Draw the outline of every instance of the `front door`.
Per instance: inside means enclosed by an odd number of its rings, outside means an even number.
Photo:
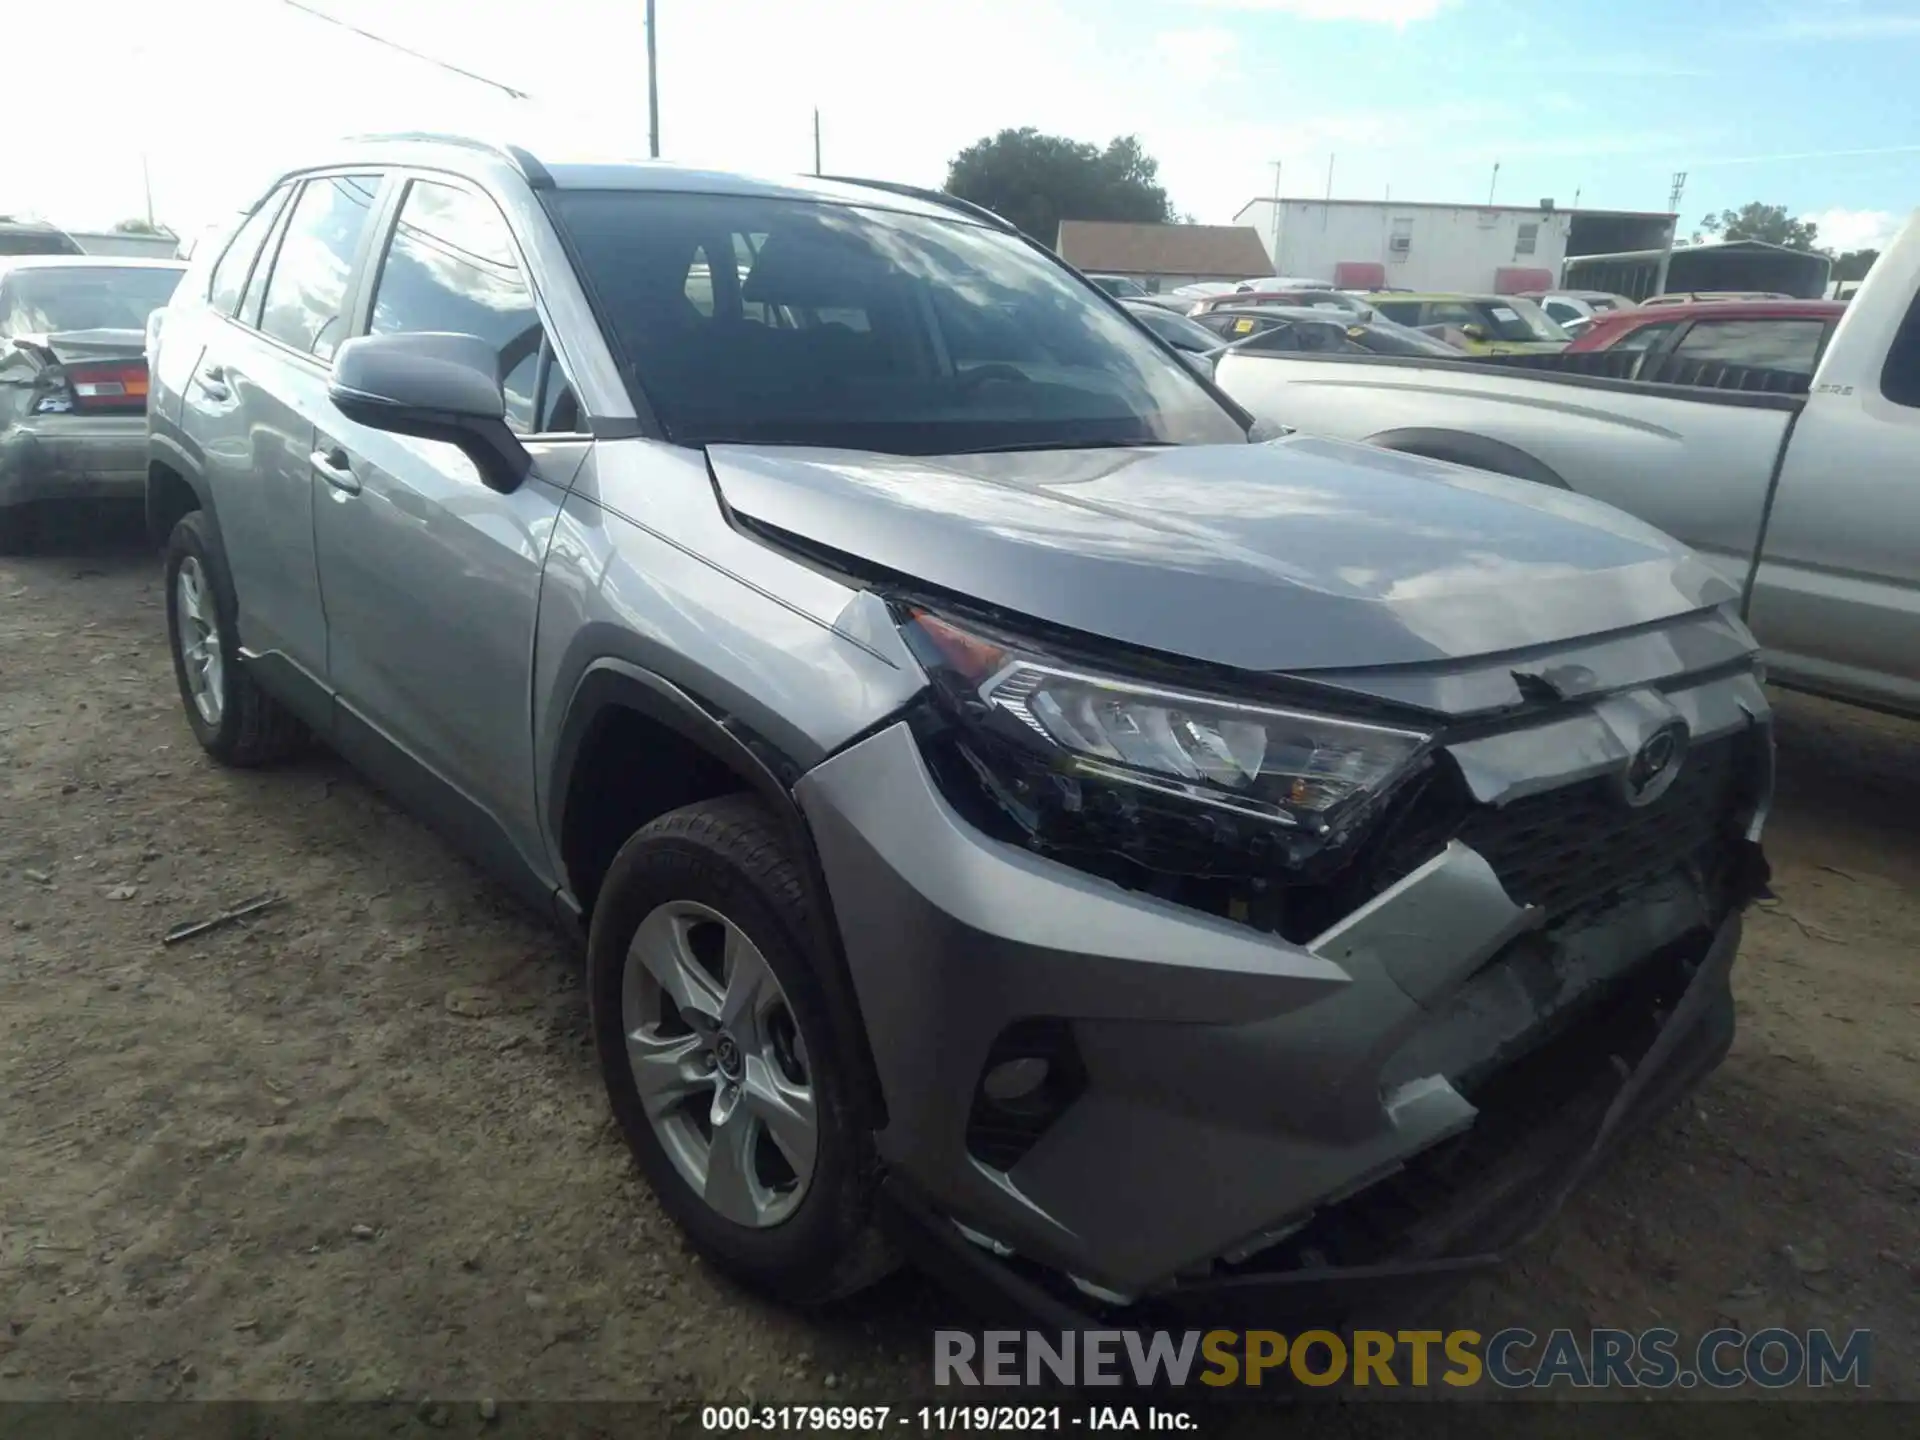
[[[388,753],[356,755],[389,782],[426,787],[414,797],[461,828],[471,847],[506,869],[518,860],[542,876],[548,869],[534,795],[531,716],[533,646],[543,561],[567,487],[587,454],[588,437],[553,433],[575,413],[548,347],[507,224],[490,198],[451,182],[413,178],[402,198],[383,263],[373,279],[370,333],[433,331],[474,334],[494,344],[510,423],[533,455],[533,473],[513,494],[490,489],[467,456],[453,445],[371,430],[332,412],[316,433],[311,469],[320,582],[328,623],[328,671],[337,695],[336,727],[344,750],[370,745]],[[416,773],[397,777],[395,761]]]

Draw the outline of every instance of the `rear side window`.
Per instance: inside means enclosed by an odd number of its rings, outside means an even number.
[[[260,326],[263,333],[299,351],[328,361],[346,335],[347,319],[343,313],[355,258],[368,224],[380,180],[375,174],[318,177],[304,184],[284,232],[267,284]]]
[[[208,299],[209,306],[219,314],[230,316],[235,312],[264,241],[285,200],[287,189],[282,187],[267,198],[240,226],[214,269]]]
[[[1603,348],[1635,352],[1647,351],[1662,345],[1677,327],[1677,321],[1639,326],[1631,330],[1617,342]]]
[[[1398,323],[1409,325],[1418,325],[1421,321],[1421,305],[1417,302],[1388,302],[1376,302],[1375,307],[1380,314]]]
[[[1729,319],[1696,321],[1675,348],[1675,354],[1685,359],[1712,361],[1811,375],[1820,351],[1825,327],[1820,320]]]
[[[1904,406],[1920,408],[1920,298],[1916,298],[1906,314],[1890,348],[1882,371],[1881,384],[1882,393],[1888,400]]]
[[[416,179],[409,185],[379,278],[370,329],[372,333],[449,332],[478,336],[494,347],[506,403],[505,417],[511,429],[524,434],[543,429],[538,408],[543,333],[530,289],[520,269],[507,224],[494,203],[464,188]]]

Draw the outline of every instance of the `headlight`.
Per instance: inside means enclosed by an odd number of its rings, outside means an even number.
[[[1295,865],[1344,843],[1367,812],[1418,765],[1432,736],[1425,731],[1288,707],[1225,698],[1064,665],[1012,642],[916,610],[905,628],[910,642],[937,677],[963,732],[960,742],[967,763],[1036,838],[1072,844],[1080,817],[1160,821],[1160,851],[1171,838],[1187,858],[1178,868],[1210,874],[1242,867],[1229,855],[1197,856],[1194,849],[1226,849]]]

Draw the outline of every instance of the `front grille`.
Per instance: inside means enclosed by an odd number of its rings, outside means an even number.
[[[1676,779],[1660,800],[1637,809],[1623,801],[1612,777],[1602,777],[1518,800],[1503,807],[1474,807],[1456,834],[1489,862],[1514,902],[1542,907],[1552,919],[1691,860],[1714,865],[1730,852],[1735,839],[1734,812],[1740,801],[1738,750],[1734,738],[1692,746]]]

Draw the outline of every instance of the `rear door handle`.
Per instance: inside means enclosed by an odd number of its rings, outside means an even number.
[[[216,364],[204,367],[195,374],[194,379],[198,387],[211,399],[222,401],[231,398],[231,391],[226,382],[227,376],[224,367]]]
[[[315,470],[335,489],[347,495],[358,495],[362,488],[360,480],[353,474],[345,452],[337,448],[326,450],[315,450],[310,457],[310,461]]]

